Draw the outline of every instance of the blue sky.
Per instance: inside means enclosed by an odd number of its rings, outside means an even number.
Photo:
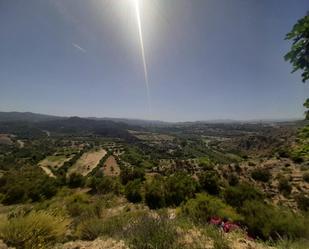
[[[293,24],[309,10],[309,2],[305,0],[139,0],[146,61],[148,70],[151,111],[150,115],[148,106],[136,17],[132,0],[0,0],[0,111],[31,111],[45,114],[156,119],[171,121],[226,119],[248,120],[255,119],[297,118],[303,115],[302,103],[309,94],[308,85],[301,83],[300,73],[291,74],[291,65],[283,60],[283,56],[289,49],[290,43],[284,40],[285,34],[292,28]]]

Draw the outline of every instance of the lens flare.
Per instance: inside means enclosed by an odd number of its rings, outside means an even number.
[[[141,19],[140,10],[139,0],[132,0],[134,5],[136,16],[137,24],[138,28],[138,32],[141,50],[142,60],[143,64],[144,76],[145,83],[147,94],[148,107],[149,115],[150,120],[152,116],[151,106],[150,93],[149,83],[148,72],[147,66],[145,53],[143,36]]]

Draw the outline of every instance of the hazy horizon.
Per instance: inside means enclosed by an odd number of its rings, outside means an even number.
[[[77,0],[27,0],[5,0],[0,2],[0,88],[0,111],[30,112],[61,116],[102,117],[172,121],[243,120],[255,120],[302,119],[304,110],[302,105],[309,93],[308,85],[303,84],[299,73],[291,74],[292,66],[282,58],[291,44],[283,38],[290,31],[295,22],[306,14],[309,5],[306,0],[293,1],[263,0],[258,1],[198,0],[192,2],[184,0],[139,0],[138,11],[133,0],[91,0],[87,1]]]

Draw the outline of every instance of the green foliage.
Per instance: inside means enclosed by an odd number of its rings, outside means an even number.
[[[165,202],[167,206],[177,206],[187,199],[190,198],[194,197],[195,194],[197,190],[197,182],[190,176],[183,173],[179,173],[174,175],[167,178],[165,184]]]
[[[299,239],[295,240],[284,238],[282,238],[275,242],[275,248],[282,249],[306,249],[308,248],[309,240],[307,239]]]
[[[292,187],[288,179],[287,179],[283,177],[279,179],[279,183],[278,188],[281,193],[283,193],[283,195],[287,196],[291,193],[292,189]]]
[[[153,217],[148,215],[144,215],[136,219],[138,220],[132,224],[127,231],[125,235],[129,244],[131,249],[155,249],[153,248],[159,249],[176,248],[177,238],[176,226],[173,225],[172,221],[168,219],[169,218],[165,216]]]
[[[166,205],[165,200],[165,193],[164,182],[162,178],[163,177],[156,177],[156,178],[151,181],[151,182],[146,184],[145,187],[145,201],[148,206],[152,209],[155,209],[164,207]]]
[[[298,163],[307,162],[309,159],[309,125],[306,125],[306,126],[299,130],[298,134],[297,135],[297,144],[291,148],[290,155],[290,156],[294,162]]]
[[[212,238],[214,244],[213,245],[213,249],[231,249],[231,247],[229,245],[229,241],[227,240],[222,232],[215,228],[208,228],[207,234]]]
[[[67,183],[69,187],[74,188],[83,187],[85,184],[85,178],[80,174],[78,174],[74,172],[75,173],[70,174],[68,178]]]
[[[196,198],[188,200],[182,207],[181,210],[182,214],[188,217],[197,223],[206,224],[210,217],[214,216],[225,217],[235,221],[238,221],[242,219],[232,207],[226,204],[220,199],[216,197],[205,194],[197,194]]]
[[[306,238],[309,234],[309,230],[307,226],[307,221],[309,217],[305,218],[286,209],[284,210],[277,207],[272,206],[256,200],[245,201],[240,211],[244,218],[245,223],[248,227],[249,231],[252,235],[257,236],[263,239],[268,239],[270,238],[277,239],[281,237],[296,238]]]
[[[262,169],[256,168],[258,169],[253,170],[251,174],[251,176],[254,180],[264,182],[269,182],[269,181],[271,178],[271,173],[266,169]]]
[[[88,219],[81,220],[83,221],[78,225],[77,230],[77,234],[80,239],[89,240],[93,240],[98,237],[102,236],[117,237],[115,236],[122,237],[123,236],[124,228],[125,226],[129,224],[131,219],[134,217],[135,220],[135,218],[133,214],[122,214],[104,219],[102,219],[97,217],[93,217]]]
[[[303,194],[299,194],[296,198],[297,204],[299,209],[304,211],[307,212],[309,211],[309,196],[302,193]]]
[[[204,190],[210,194],[214,195],[218,195],[220,191],[219,179],[216,172],[212,171],[208,171],[210,172],[206,172],[199,175],[199,179],[200,187]]]
[[[13,204],[30,201],[37,201],[46,199],[50,198],[56,194],[58,185],[55,179],[49,177],[39,168],[34,168],[23,168],[19,170],[11,170],[5,173],[0,179],[0,191],[4,196],[2,200],[3,204]]]
[[[103,177],[93,177],[91,178],[89,187],[91,187],[93,192],[95,193],[102,194],[106,194],[113,193],[117,195],[121,193],[122,191],[122,187],[118,179],[113,177],[105,176],[101,176]]]
[[[140,168],[132,167],[126,167],[121,170],[120,175],[121,183],[125,185],[130,181],[132,181],[136,179],[138,179],[142,181],[145,179],[145,173],[144,169]]]
[[[224,194],[224,198],[227,203],[234,207],[238,208],[242,207],[243,203],[248,200],[262,200],[263,198],[263,194],[258,190],[251,186],[243,183],[236,186],[229,187],[225,190]]]
[[[294,26],[291,32],[286,35],[286,40],[292,40],[293,43],[291,49],[285,56],[285,60],[288,60],[293,66],[293,72],[300,70],[302,71],[302,81],[304,82],[309,79],[309,56],[308,58],[309,50],[309,16],[307,12],[307,15],[300,19]]]
[[[146,184],[145,191],[145,199],[146,203],[150,208],[155,209],[164,207],[169,206],[177,206],[181,204],[181,203],[189,198],[193,198],[198,188],[198,184],[192,177],[187,175],[183,173],[177,173],[177,174],[170,176],[166,178],[160,177],[155,178],[151,182]]]
[[[142,196],[141,189],[142,185],[140,180],[133,180],[135,181],[131,181],[126,185],[125,190],[125,195],[126,197],[130,202],[137,203],[142,201]]]
[[[9,246],[13,246],[19,249],[39,249],[46,248],[52,245],[56,242],[60,240],[65,234],[68,223],[66,219],[60,217],[56,217],[48,213],[44,212],[32,212],[25,216],[13,218],[4,223],[0,225],[0,236]]]

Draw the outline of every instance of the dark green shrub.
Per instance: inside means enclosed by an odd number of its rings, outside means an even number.
[[[268,182],[271,178],[271,174],[268,170],[264,169],[256,169],[252,171],[251,176],[254,180],[264,182]]]
[[[229,187],[225,190],[224,194],[224,198],[226,202],[232,206],[239,208],[242,207],[243,203],[248,200],[262,200],[263,198],[263,194],[258,190],[251,186],[247,184],[240,184],[237,186]]]
[[[162,178],[160,177],[154,178],[151,182],[146,184],[145,189],[145,201],[148,206],[152,209],[155,209],[164,207],[166,205],[165,200],[165,195],[166,195],[165,191],[164,182]]]
[[[144,169],[140,168],[132,167],[126,167],[121,170],[120,175],[121,182],[124,186],[125,185],[130,181],[134,181],[132,180],[138,179],[142,181],[145,179],[145,173]]]
[[[278,188],[281,193],[286,196],[287,196],[291,193],[292,189],[292,188],[291,184],[290,184],[288,179],[284,178],[280,178],[279,181],[279,183]]]
[[[141,190],[142,185],[140,181],[141,180],[133,180],[135,181],[131,181],[126,185],[125,190],[125,195],[126,197],[130,202],[137,203],[142,201],[142,197]]]
[[[228,181],[230,186],[234,186],[238,185],[239,181],[239,177],[235,174],[230,174],[228,177]]]
[[[174,175],[167,178],[165,184],[165,204],[168,206],[177,206],[187,199],[190,198],[194,197],[195,193],[197,189],[197,183],[192,177],[182,173],[179,173]]]
[[[98,177],[100,178],[94,177],[92,178],[90,183],[90,187],[91,187],[93,192],[96,193],[101,194],[105,194],[112,193],[117,195],[121,193],[122,189],[122,187],[120,183],[117,178],[110,177],[106,176],[102,177]]]
[[[296,197],[297,204],[299,209],[304,211],[307,212],[309,211],[309,197],[304,194],[301,194]]]
[[[9,204],[14,204],[26,201],[27,199],[27,193],[26,195],[25,190],[22,186],[16,185],[12,185],[10,189],[9,187],[6,191],[2,200],[3,203],[6,204],[11,205]]]
[[[19,170],[11,170],[5,173],[1,178],[0,193],[3,194],[2,202],[5,204],[14,204],[23,202],[32,201],[32,202],[41,200],[48,199],[55,195],[59,186],[57,182],[54,178],[48,177],[39,167],[33,168],[23,168]]]
[[[218,195],[220,191],[219,179],[216,173],[217,172],[209,171],[211,172],[206,172],[199,175],[199,181],[201,189],[202,189],[209,193],[210,194],[214,195]]]
[[[70,188],[74,188],[83,187],[85,184],[85,179],[81,174],[73,173],[71,174],[70,174],[68,178],[68,182],[67,183]]]

